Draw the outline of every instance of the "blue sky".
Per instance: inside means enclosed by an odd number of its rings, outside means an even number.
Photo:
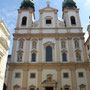
[[[3,18],[8,29],[10,30],[11,36],[10,36],[11,38],[9,54],[11,54],[12,48],[13,37],[12,35],[14,32],[14,28],[16,27],[17,17],[18,14],[17,9],[19,9],[20,6],[22,1],[24,0],[2,0],[0,3],[0,19],[1,19]],[[83,29],[83,30],[86,34],[87,28],[87,24],[88,26],[90,19],[89,21],[90,11],[90,0],[73,0],[76,2],[77,6],[80,10],[80,16],[81,22]],[[36,17],[35,21],[39,19],[39,14],[38,10],[43,8],[46,7],[46,1],[50,1],[51,2],[50,6],[59,10],[58,15],[58,17],[61,21],[62,19],[62,2],[65,0],[34,0],[35,6],[35,19]],[[87,37],[87,33],[86,36],[84,37]]]

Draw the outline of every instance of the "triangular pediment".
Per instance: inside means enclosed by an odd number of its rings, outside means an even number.
[[[41,12],[50,11],[55,12],[53,11],[57,12],[59,10],[49,7],[44,8],[39,10]]]

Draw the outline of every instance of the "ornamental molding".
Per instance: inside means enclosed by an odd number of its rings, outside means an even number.
[[[8,38],[9,40],[10,38],[10,33],[8,29],[7,29],[3,20],[1,20],[0,23],[0,27],[1,29]]]
[[[13,34],[13,36],[18,38],[23,37],[21,38],[33,37],[33,38],[36,37],[41,37],[39,38],[48,37],[56,37],[54,38],[61,37],[66,37],[69,38],[67,37],[71,38],[75,37],[76,39],[79,35],[80,38],[80,36],[84,36],[84,33],[61,33],[63,34],[56,33],[46,34],[42,33],[38,34],[33,34],[29,33],[25,34],[20,34],[17,33]]]
[[[0,37],[0,42],[5,49],[8,50],[9,50],[8,42],[7,41],[4,37]]]
[[[65,30],[68,29],[78,29],[82,30],[84,28],[82,27],[61,27],[57,28],[56,26],[56,28],[52,28],[51,26],[51,28],[47,28],[43,27],[44,28],[15,28],[15,30],[41,30],[50,29],[48,30],[57,29],[62,29],[60,30],[65,29]]]

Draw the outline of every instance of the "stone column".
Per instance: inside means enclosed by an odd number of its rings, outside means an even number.
[[[62,85],[60,84],[62,84],[61,79],[61,69],[57,69],[57,90],[60,90]]]
[[[7,85],[7,90],[13,90],[11,89],[12,85],[12,79],[13,69],[11,67],[8,72],[8,76]]]
[[[17,42],[17,38],[14,38],[12,51],[11,62],[14,62],[15,58],[15,57],[16,53],[15,55],[16,51]]]
[[[76,73],[76,69],[72,67],[70,68],[71,72],[71,75],[72,87],[73,90],[77,90],[77,82]]]
[[[68,38],[68,45],[69,51],[69,55],[70,59],[69,57],[71,63],[72,62],[74,61],[74,55],[72,42],[72,38]]]
[[[59,38],[56,38],[56,55],[57,63],[61,62],[60,61],[60,56],[59,45]]]
[[[81,42],[83,55],[84,59],[84,61],[85,61],[89,60],[87,59],[87,55],[86,48],[84,44],[84,38],[81,38]]]
[[[87,80],[88,84],[88,90],[90,90],[90,67],[86,69]]]
[[[38,62],[41,63],[42,63],[42,38],[39,38],[39,53]]]
[[[38,70],[38,86],[39,90],[42,90],[41,84],[42,80],[42,69],[40,67]]]
[[[28,77],[28,69],[26,68],[24,69],[23,70],[23,77],[22,88],[26,90],[27,90]]]
[[[26,38],[26,42],[25,46],[26,44],[25,49],[25,61],[23,62],[28,63],[29,63],[29,56],[30,52],[29,54],[30,50],[30,38]]]

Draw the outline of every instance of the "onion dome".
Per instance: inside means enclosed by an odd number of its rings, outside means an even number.
[[[34,9],[34,5],[33,0],[23,0],[21,4],[20,9]]]
[[[77,8],[76,3],[72,0],[64,0],[63,3],[62,9],[63,8],[62,10],[67,9],[76,9]]]

